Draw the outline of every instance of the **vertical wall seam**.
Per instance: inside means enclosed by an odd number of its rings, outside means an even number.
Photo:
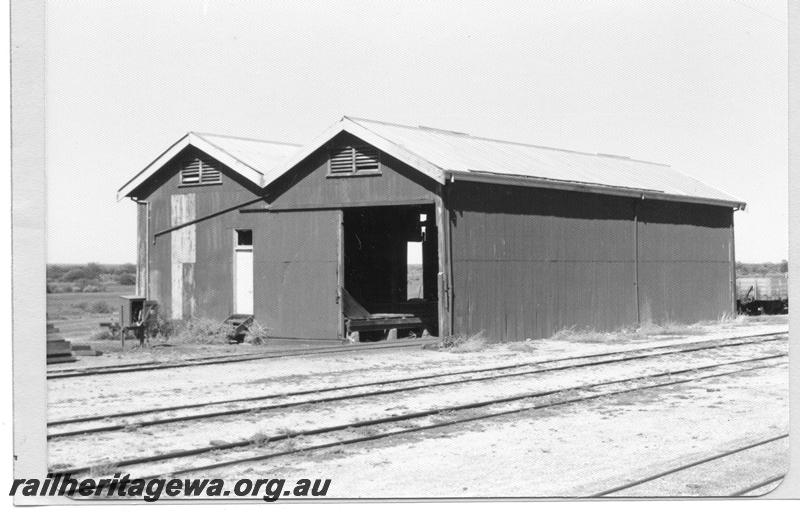
[[[337,211],[338,220],[337,233],[337,279],[336,301],[338,305],[337,334],[341,339],[345,339],[347,335],[345,327],[344,304],[343,293],[345,275],[344,262],[345,255],[344,252],[344,213],[341,209]]]
[[[442,188],[444,195],[444,213],[445,219],[444,228],[446,232],[445,245],[446,256],[448,263],[446,273],[448,300],[448,310],[449,334],[452,335],[454,326],[454,300],[453,279],[453,258],[452,243],[451,208],[450,188],[443,184]]]
[[[637,326],[641,324],[640,288],[639,283],[639,258],[639,210],[642,199],[636,199],[634,205],[634,284],[635,298],[636,320]]]
[[[438,267],[437,278],[438,294],[437,321],[440,338],[449,335],[452,328],[452,308],[450,292],[449,269],[450,262],[448,258],[448,240],[447,236],[449,219],[448,210],[445,204],[445,185],[437,185],[436,194],[434,201],[434,211],[437,235]]]
[[[150,258],[151,252],[150,248],[151,218],[151,205],[150,201],[146,201],[146,224],[145,257],[144,295],[146,299],[151,300],[150,291]]]
[[[732,314],[734,315],[738,314],[737,307],[737,298],[736,275],[735,239],[734,211],[732,208],[731,212],[730,229],[731,233],[730,244],[730,250],[729,252],[731,260],[731,300]]]

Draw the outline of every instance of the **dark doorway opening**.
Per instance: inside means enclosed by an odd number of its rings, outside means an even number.
[[[350,331],[359,330],[360,339],[382,338],[392,329],[396,329],[397,337],[420,335],[426,330],[433,335],[438,335],[438,238],[433,205],[350,208],[344,210],[343,223],[344,245],[343,250],[345,301],[343,309]]]

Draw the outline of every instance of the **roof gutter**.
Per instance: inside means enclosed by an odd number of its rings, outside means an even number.
[[[643,199],[652,199],[730,207],[736,210],[744,210],[747,204],[740,201],[669,194],[657,190],[607,186],[603,185],[579,182],[565,181],[523,176],[505,175],[480,171],[447,171],[446,180],[451,183],[457,180],[475,182],[522,186],[581,192],[602,194]]]

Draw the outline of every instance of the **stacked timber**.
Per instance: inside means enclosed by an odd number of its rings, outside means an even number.
[[[77,361],[72,352],[71,343],[65,339],[58,329],[51,323],[47,323],[47,364],[72,362]]]

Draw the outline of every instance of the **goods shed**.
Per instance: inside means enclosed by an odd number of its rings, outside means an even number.
[[[176,319],[196,316],[223,319],[232,314],[251,314],[277,338],[340,339],[355,331],[368,332],[392,328],[441,334],[471,334],[482,331],[492,339],[513,340],[546,336],[563,327],[612,329],[644,322],[690,322],[715,319],[735,312],[733,212],[744,203],[662,164],[611,155],[593,154],[472,136],[458,132],[345,117],[306,146],[192,133],[183,137],[119,190],[118,196],[131,198],[138,204],[138,293],[160,302],[162,313]]]

